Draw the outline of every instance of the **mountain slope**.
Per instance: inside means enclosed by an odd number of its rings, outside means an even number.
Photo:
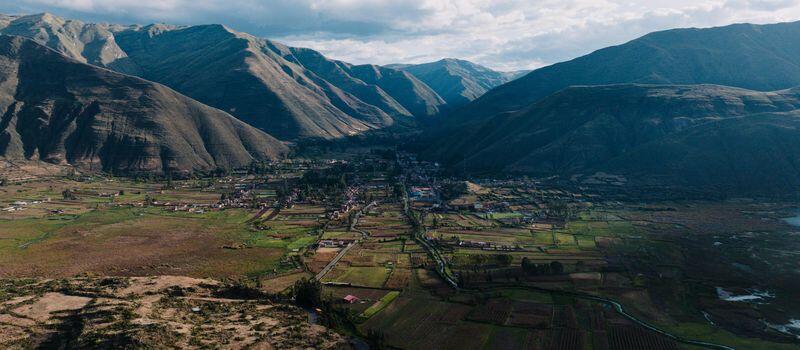
[[[393,118],[377,107],[366,103],[319,77],[312,72],[281,57],[269,49],[267,41],[233,31],[220,25],[206,25],[156,31],[152,26],[118,32],[116,37],[119,44],[141,71],[140,75],[146,79],[160,82],[202,102],[229,112],[244,121],[279,138],[290,139],[301,137],[336,138],[393,125]]]
[[[19,37],[0,35],[0,150],[0,156],[10,159],[40,159],[48,162],[73,164],[86,169],[122,172],[185,172],[245,166],[256,160],[274,159],[286,153],[287,147],[272,137],[241,122],[226,113],[199,103],[161,85],[76,61],[30,40]]]
[[[50,14],[44,13],[27,16],[5,16],[5,20],[0,20],[0,33],[10,35],[23,36],[59,51],[67,56],[82,62],[105,67],[128,73],[133,72],[132,67],[127,61],[127,54],[116,44],[112,30],[120,27],[103,24],[88,24],[75,20],[66,20]]]
[[[284,58],[294,62],[356,97],[365,102],[378,107],[392,117],[410,117],[411,113],[397,101],[378,86],[366,83],[350,75],[348,65],[342,62],[331,60],[314,50],[303,48],[292,48],[271,42],[271,47]]]
[[[0,17],[0,32],[27,37],[78,60],[161,83],[201,102],[224,110],[247,123],[282,139],[315,138],[337,138],[388,127],[412,125],[417,121],[411,116],[426,117],[438,114],[445,103],[432,90],[408,74],[385,70],[380,74],[370,74],[365,70],[354,71],[352,65],[328,59],[314,50],[291,48],[278,43],[237,32],[220,25],[182,27],[159,24],[146,26],[97,25],[62,19],[49,14],[18,17],[8,16]]]
[[[351,75],[369,84],[373,84],[380,87],[394,98],[416,117],[432,117],[439,114],[448,108],[446,101],[441,97],[430,87],[409,73],[402,71],[370,64],[360,65],[348,65],[348,70]]]
[[[447,58],[434,62],[413,65],[403,64],[388,65],[387,67],[403,70],[410,73],[424,82],[440,95],[452,107],[460,106],[474,100],[493,88],[508,82],[526,72],[519,72],[507,73],[495,71],[468,61]]]
[[[678,29],[655,32],[621,45],[605,48],[579,58],[538,69],[523,77],[495,89],[453,115],[459,118],[488,117],[501,112],[517,110],[571,85],[593,85],[627,83],[670,84],[716,84],[765,91],[778,90],[800,85],[800,41],[794,40],[800,33],[800,22],[765,25],[740,24],[706,29]]]
[[[341,61],[329,59],[313,49],[288,47],[274,42],[270,42],[271,48],[286,59],[296,63],[361,99],[380,108],[393,116],[405,116],[430,117],[438,114],[446,103],[430,88],[412,75],[403,71],[372,65],[354,65]]]
[[[712,85],[625,85],[571,87],[552,95],[518,112],[499,114],[485,121],[475,121],[450,131],[449,136],[441,136],[428,147],[427,156],[469,171],[515,171],[528,173],[569,175],[593,173],[599,171],[626,175],[633,178],[688,185],[714,185],[745,190],[787,189],[800,184],[800,123],[800,89],[762,92]]]

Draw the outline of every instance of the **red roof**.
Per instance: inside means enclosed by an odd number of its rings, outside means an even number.
[[[353,295],[348,295],[343,298],[346,302],[353,303],[359,300],[359,298]]]

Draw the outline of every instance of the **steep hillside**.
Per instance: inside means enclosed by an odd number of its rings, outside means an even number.
[[[47,14],[20,17],[0,16],[0,33],[24,36],[78,60],[164,84],[203,103],[223,110],[251,125],[282,139],[315,138],[331,139],[394,126],[407,126],[416,124],[415,117],[428,117],[439,114],[445,103],[435,92],[409,74],[382,68],[377,72],[329,59],[313,50],[291,48],[281,44],[235,31],[220,25],[207,25],[184,27],[167,25],[129,26],[85,23],[61,18]]]
[[[415,116],[422,117],[433,117],[448,109],[446,101],[441,97],[430,87],[409,73],[394,69],[368,64],[363,65],[348,65],[350,74],[367,83],[376,85],[380,87],[394,98]]]
[[[75,20],[67,20],[45,13],[26,16],[5,16],[0,21],[0,33],[26,37],[49,47],[79,61],[109,68],[128,73],[134,73],[125,53],[116,43],[112,31],[121,27],[104,24],[88,24]]]
[[[270,42],[272,48],[283,57],[300,65],[362,100],[379,107],[393,116],[406,116],[429,117],[438,114],[445,103],[432,89],[408,73],[397,70],[371,65],[353,65],[345,62],[329,59],[317,51],[306,48],[292,48],[274,42]]]
[[[678,183],[688,185],[710,185],[748,190],[771,189],[785,189],[800,185],[800,145],[796,142],[800,137],[800,90],[785,90],[774,92],[762,92],[711,85],[627,85],[571,87],[552,95],[518,112],[498,115],[486,121],[469,123],[449,132],[449,136],[439,136],[428,149],[426,155],[467,171],[513,171],[529,173],[571,175],[601,171],[664,183]]]
[[[286,146],[272,137],[237,120],[228,114],[195,101],[161,85],[79,62],[22,37],[0,35],[0,110],[3,114],[0,120],[0,156],[9,159],[39,159],[53,163],[68,163],[87,169],[120,172],[183,172],[245,166],[256,160],[274,159],[286,153]]]
[[[205,25],[167,30],[156,29],[152,26],[117,33],[116,37],[119,44],[141,71],[140,75],[146,79],[160,82],[204,103],[225,110],[251,125],[283,139],[302,137],[335,138],[355,134],[376,128],[391,126],[394,122],[390,116],[379,108],[367,103],[302,67],[284,59],[271,50],[267,41],[233,31],[221,25]]]
[[[800,22],[765,25],[738,24],[722,27],[703,29],[678,29],[652,33],[619,46],[608,47],[570,61],[556,64],[536,70],[525,76],[495,89],[452,115],[456,118],[487,118],[498,113],[520,109],[568,86],[629,83],[668,84],[692,84],[705,83],[739,87],[762,91],[771,91],[800,85],[800,41],[796,40],[800,32]]]
[[[402,64],[390,65],[386,67],[407,71],[424,82],[440,95],[452,107],[463,105],[481,96],[492,88],[504,84],[525,73],[526,72],[516,72],[508,73],[495,71],[468,61],[447,58],[434,62],[414,65]]]

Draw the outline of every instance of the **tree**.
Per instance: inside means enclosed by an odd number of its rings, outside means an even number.
[[[555,275],[562,274],[564,273],[564,269],[563,264],[558,261],[554,261],[550,263],[550,272]]]
[[[497,259],[498,265],[505,267],[505,266],[509,266],[513,260],[513,256],[506,254],[501,254],[497,256]]]
[[[537,264],[537,270],[539,274],[543,275],[547,275],[551,274],[550,264]]]
[[[374,329],[370,329],[367,333],[366,340],[369,345],[371,349],[379,350],[386,349],[385,340],[385,336],[381,331]]]
[[[64,189],[66,190],[62,191],[62,196],[64,200],[76,200],[77,198],[74,193],[74,192],[69,189]]]
[[[172,177],[172,173],[170,170],[167,174],[166,185],[165,183],[164,189],[174,189],[173,181]]]
[[[297,305],[303,307],[316,307],[322,304],[322,296],[321,298],[322,288],[320,282],[314,279],[308,279],[304,278],[295,282],[293,289],[293,296]]]
[[[524,257],[521,262],[521,267],[523,271],[527,274],[531,275],[535,275],[538,274],[538,270],[536,264],[532,263],[529,258],[525,257]]]

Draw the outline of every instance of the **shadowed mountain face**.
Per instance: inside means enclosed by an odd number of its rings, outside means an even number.
[[[666,84],[714,84],[732,86],[762,91],[769,91],[788,88],[800,85],[800,41],[796,40],[800,33],[800,22],[763,25],[740,24],[708,29],[678,29],[652,33],[622,45],[605,48],[573,60],[538,69],[520,78],[493,90],[452,115],[459,118],[487,118],[502,112],[518,110],[555,92],[572,85],[593,85],[627,83]]]
[[[437,115],[446,103],[429,87],[410,74],[402,71],[373,65],[353,65],[342,61],[330,60],[317,51],[305,48],[292,48],[271,41],[271,47],[279,54],[286,59],[302,66],[364,101],[379,107],[393,116],[411,116],[428,117]]]
[[[255,160],[276,159],[288,151],[281,142],[221,111],[202,104],[161,85],[80,62],[22,37],[0,35],[0,156],[9,159],[39,159],[54,163],[69,163],[85,169],[121,172],[184,172],[246,166]]]
[[[449,130],[449,136],[441,136],[429,147],[428,156],[470,171],[513,171],[529,173],[570,175],[602,172],[625,175],[640,183],[673,184],[759,192],[792,190],[800,186],[800,127],[800,91],[795,89],[772,92],[763,92],[711,85],[612,85],[567,88],[517,112],[496,115],[488,120],[464,124],[455,130]]]
[[[392,126],[414,125],[416,117],[427,117],[438,114],[445,103],[435,92],[410,75],[385,68],[377,72],[329,59],[312,50],[290,48],[277,43],[236,32],[220,25],[178,27],[165,25],[133,26],[99,25],[64,20],[48,14],[21,17],[5,17],[0,20],[0,32],[28,37],[76,59],[161,83],[201,102],[223,110],[248,123],[281,139],[314,138],[337,138]]]
[[[498,72],[471,62],[462,60],[448,58],[434,62],[414,65],[402,64],[388,65],[387,67],[403,70],[410,73],[424,82],[438,93],[452,107],[463,105],[478,98],[491,89],[524,75],[527,71],[511,72]]]

